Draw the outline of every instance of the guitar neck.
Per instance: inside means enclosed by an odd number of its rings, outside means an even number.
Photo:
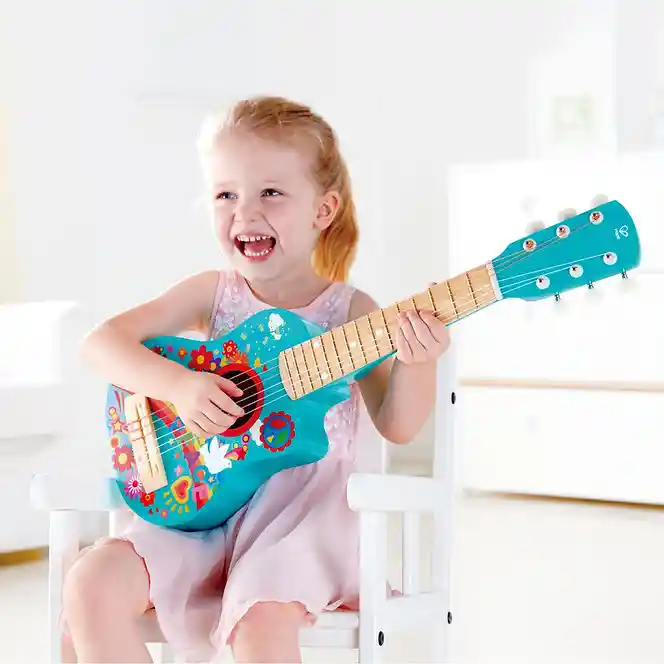
[[[428,311],[448,325],[485,307],[499,299],[499,291],[491,263],[487,263],[443,282],[436,284],[424,291],[388,307],[379,309],[285,350],[279,355],[279,364],[282,380],[289,396],[295,400],[308,394],[390,355],[396,350],[393,334],[397,314],[410,310]]]

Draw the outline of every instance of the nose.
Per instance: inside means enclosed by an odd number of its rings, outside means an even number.
[[[251,200],[246,199],[239,201],[234,210],[234,220],[244,223],[250,223],[258,220],[260,216],[260,213],[256,205]]]

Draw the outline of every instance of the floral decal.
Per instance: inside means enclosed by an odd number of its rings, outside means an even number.
[[[155,499],[155,495],[153,491],[149,493],[142,493],[140,499],[142,504],[146,507],[151,507],[154,503]]]
[[[238,346],[233,340],[229,340],[224,343],[223,348],[223,352],[225,357],[229,360],[233,361],[238,353]]]
[[[188,367],[197,371],[201,371],[208,370],[209,366],[213,363],[213,353],[207,350],[206,345],[201,345],[198,350],[195,349],[191,351],[191,358],[189,362]]]
[[[130,470],[134,460],[132,448],[126,445],[115,447],[113,455],[113,466],[117,471],[122,472]]]
[[[127,480],[123,488],[124,492],[127,497],[131,499],[135,499],[141,496],[144,492],[142,483],[138,475],[134,473]]]

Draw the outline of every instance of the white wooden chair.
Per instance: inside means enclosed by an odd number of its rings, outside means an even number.
[[[306,648],[349,649],[357,651],[359,662],[377,662],[384,658],[386,643],[394,633],[423,627],[432,631],[432,662],[448,662],[449,625],[451,621],[450,592],[450,549],[452,533],[453,477],[453,405],[456,398],[453,354],[451,349],[440,363],[435,418],[433,477],[420,477],[385,474],[385,454],[382,455],[379,472],[354,474],[350,479],[347,491],[349,507],[360,514],[360,612],[337,611],[324,614],[314,627],[302,629],[301,646]],[[37,509],[49,513],[50,524],[49,547],[49,642],[51,662],[60,662],[60,635],[58,625],[63,580],[79,550],[82,512],[109,512],[109,533],[117,533],[131,516],[110,478],[90,477],[78,469],[75,475],[38,473],[33,477],[30,488],[31,503]],[[387,598],[385,582],[388,576],[387,518],[390,513],[403,514],[402,595]],[[425,512],[433,516],[432,573],[431,590],[423,593],[420,582],[420,519]],[[160,643],[162,661],[173,661],[171,651],[160,632],[154,614],[146,614],[143,627],[146,643]]]

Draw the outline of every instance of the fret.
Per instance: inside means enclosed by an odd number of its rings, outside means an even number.
[[[288,395],[291,399],[298,399],[305,394],[304,388],[301,381],[293,348],[288,348],[279,355],[279,372],[281,375],[281,380]]]
[[[344,326],[340,326],[339,328],[335,328],[332,333],[339,351],[339,357],[344,375],[351,372],[355,369],[355,365]]]
[[[383,309],[380,309],[370,314],[370,318],[372,322],[378,350],[381,357],[390,354],[394,349],[394,345],[390,331]]]
[[[326,372],[320,368],[317,361],[316,352],[313,343],[313,339],[308,340],[310,341],[304,343],[303,346],[304,355],[306,359],[309,375],[312,381],[314,390],[322,387],[324,383],[321,374]]]
[[[465,276],[469,291],[471,295],[473,301],[476,308],[479,306],[478,303],[474,290],[472,286],[472,283],[468,272],[466,272],[464,276]]]
[[[321,337],[319,336],[312,339],[310,343],[311,343],[312,352],[316,366],[317,372],[317,376],[323,385],[331,382],[332,378],[331,370],[324,348]]]
[[[418,311],[426,311],[433,312],[433,309],[431,307],[430,300],[428,296],[426,291],[416,294],[413,298],[414,302]]]
[[[363,348],[362,349],[358,330],[355,321],[351,321],[343,326],[348,342],[348,343],[355,368],[359,368],[365,366],[367,363],[365,354]]]
[[[475,296],[478,309],[491,303],[496,300],[496,294],[489,270],[486,266],[481,266],[468,271],[467,275]]]
[[[459,314],[452,289],[449,280],[445,282],[445,284],[450,300],[454,313],[455,318],[457,319],[459,318]]]
[[[447,282],[449,288],[453,294],[456,307],[457,318],[461,318],[477,310],[477,308],[468,287],[468,282],[466,281],[465,274],[461,274],[454,277]]]
[[[307,363],[304,344],[298,344],[294,349],[298,365],[298,371],[299,375],[302,380],[303,389],[306,395],[315,389],[313,380],[314,378]]]
[[[428,297],[430,301],[431,307],[431,312],[436,316],[437,312],[434,298],[432,292],[431,288],[428,288],[427,291]]]
[[[282,361],[282,356],[284,362],[290,383],[291,389],[287,391],[292,398],[298,398],[304,395],[304,389],[298,373],[297,366],[294,355],[294,350],[290,348],[280,355],[280,366]]]
[[[355,321],[355,325],[359,331],[359,336],[361,343],[362,350],[364,351],[365,360],[367,364],[372,362],[379,358],[380,354],[377,348],[377,344],[373,332],[368,316],[365,315]]]
[[[334,337],[332,330],[321,335],[323,345],[323,349],[333,381],[345,376],[343,367],[336,343]]]

